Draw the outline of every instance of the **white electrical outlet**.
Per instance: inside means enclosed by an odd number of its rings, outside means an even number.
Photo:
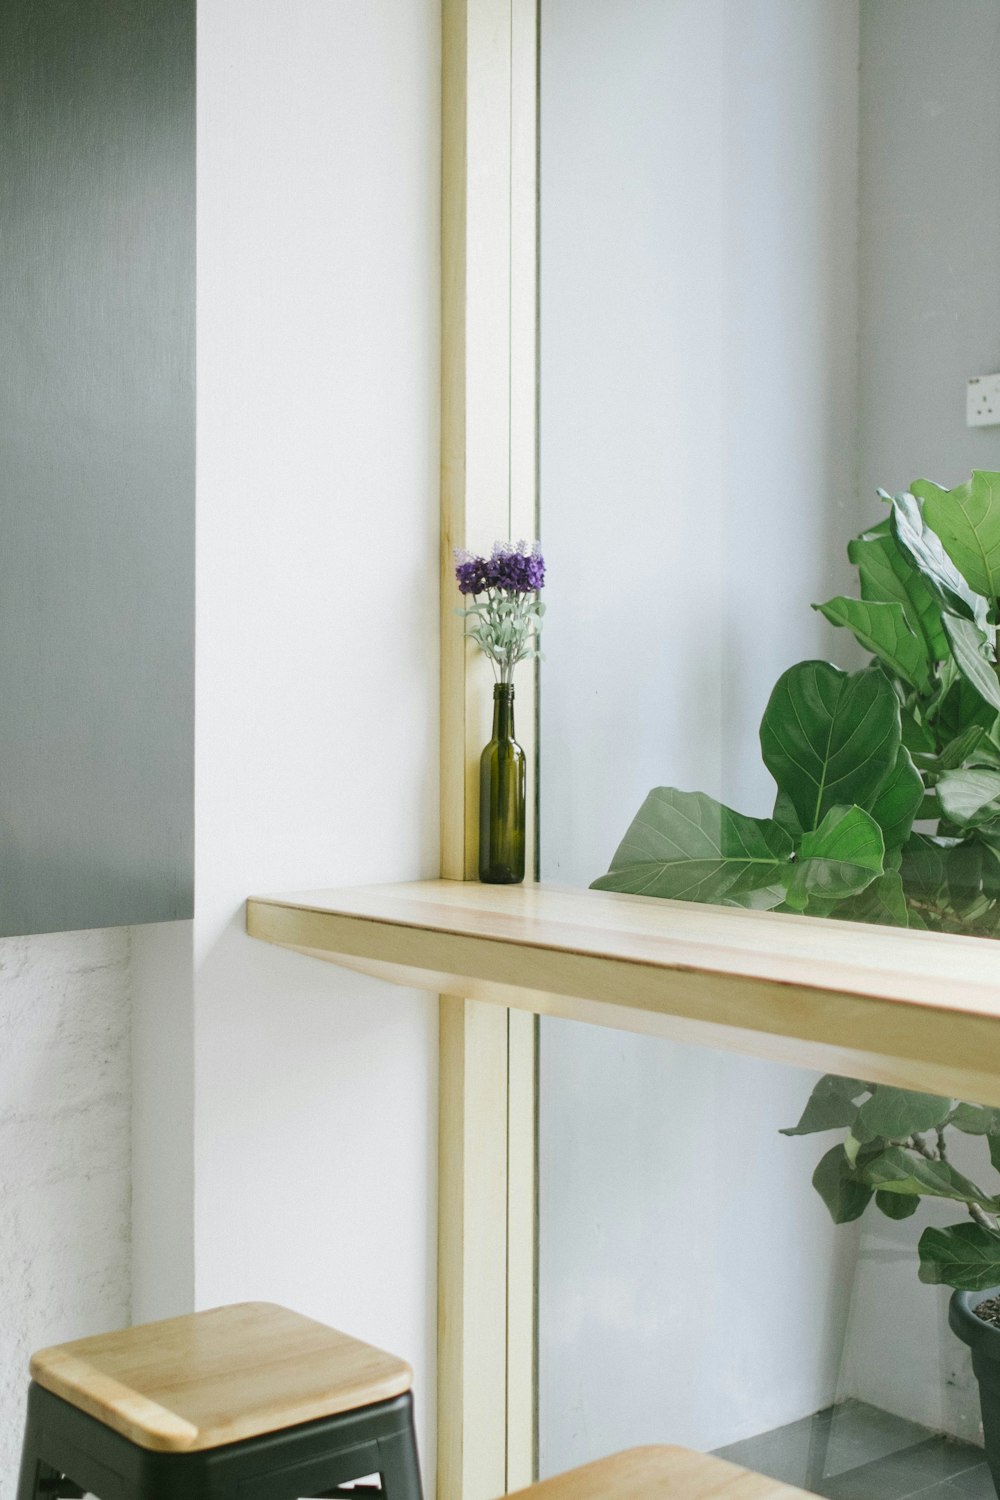
[[[971,378],[967,381],[967,401],[966,418],[968,427],[1000,425],[1000,373]]]

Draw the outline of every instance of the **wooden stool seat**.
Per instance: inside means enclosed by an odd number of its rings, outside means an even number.
[[[511,1495],[507,1500],[794,1500],[808,1492],[745,1470],[727,1461],[673,1446],[638,1447],[597,1461],[549,1479]]]
[[[412,1371],[405,1362],[315,1321],[274,1304],[248,1302],[87,1338],[37,1352],[31,1360],[31,1376],[38,1384],[145,1448],[167,1452],[199,1451],[384,1401],[411,1390]]]
[[[144,1325],[44,1349],[33,1356],[17,1500],[47,1500],[96,1495],[101,1500],[327,1500],[359,1493],[343,1486],[377,1473],[383,1500],[422,1500],[408,1363],[288,1309],[267,1303],[245,1303]]]

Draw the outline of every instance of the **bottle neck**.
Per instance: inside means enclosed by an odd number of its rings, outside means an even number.
[[[494,701],[492,738],[496,740],[513,738],[514,730],[514,715],[513,710],[514,690],[512,685],[499,683],[494,685]]]

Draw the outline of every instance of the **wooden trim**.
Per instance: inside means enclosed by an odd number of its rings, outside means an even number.
[[[248,921],[252,934],[402,982],[527,1010],[656,1034],[1000,1106],[1000,949],[983,939],[886,928],[549,886],[493,887],[451,882],[423,882],[250,902]]]
[[[441,651],[441,870],[446,877],[472,881],[478,868],[478,758],[489,731],[492,673],[463,640],[453,569],[454,547],[488,548],[496,538],[536,536],[535,427],[536,264],[535,203],[537,0],[443,0]],[[440,1103],[438,1485],[439,1500],[484,1500],[532,1478],[534,1462],[534,1030],[531,1018],[509,1017],[460,995],[442,999],[440,1013]],[[535,683],[524,669],[516,682],[516,731],[527,755],[529,808],[535,805]],[[534,820],[528,829],[528,869],[535,868]]]
[[[538,1025],[536,1015],[512,1009],[507,1011],[508,1035],[507,1225],[507,1278],[506,1339],[507,1381],[506,1401],[507,1449],[506,1482],[508,1490],[530,1484],[536,1476],[537,1432],[537,1089]]]
[[[504,1011],[478,1001],[441,997],[441,1065],[438,1320],[438,1496],[453,1500],[466,1496],[492,1496],[504,1491],[506,1473],[507,1217],[507,1018]]]
[[[510,535],[530,539],[540,535],[537,483],[537,322],[538,0],[511,0],[510,331]],[[532,1483],[537,1472],[537,1183],[537,1071],[538,1025],[535,1015],[508,1010],[506,1460],[505,1491]],[[534,879],[538,872],[537,672],[524,668],[517,692],[516,724],[528,762],[526,865]]]

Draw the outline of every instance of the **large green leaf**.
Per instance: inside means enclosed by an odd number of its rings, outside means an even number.
[[[788,878],[788,904],[802,910],[811,898],[837,900],[860,893],[883,871],[885,845],[881,829],[872,816],[857,806],[831,808],[817,829],[804,835]]]
[[[834,1222],[840,1224],[853,1221],[861,1216],[873,1196],[874,1189],[863,1181],[847,1159],[842,1146],[834,1146],[822,1157],[815,1170],[812,1179],[813,1186],[823,1200]]]
[[[862,599],[874,602],[895,602],[902,606],[911,629],[923,636],[929,657],[935,661],[944,659],[948,652],[948,643],[941,626],[941,603],[924,577],[893,536],[888,521],[882,524],[882,529],[865,533],[848,544],[850,561],[858,567]]]
[[[943,1124],[954,1108],[954,1101],[880,1084],[861,1107],[854,1132],[857,1138],[863,1142],[878,1138],[901,1140]]]
[[[988,1209],[994,1206],[993,1200],[946,1161],[932,1161],[913,1151],[893,1146],[870,1161],[860,1171],[861,1178],[874,1189],[918,1196],[929,1196],[967,1204],[973,1203]]]
[[[876,1207],[886,1216],[894,1220],[901,1220],[912,1216],[917,1210],[919,1206],[919,1198],[906,1196],[902,1194],[877,1190],[875,1196]]]
[[[971,725],[981,724],[986,730],[988,735],[992,736],[999,721],[997,710],[991,707],[958,671],[953,665],[956,677],[944,695],[932,718],[939,737],[944,744],[955,738]]]
[[[778,883],[771,885],[746,889],[741,886],[725,894],[721,899],[721,905],[753,910],[774,910],[783,904],[786,894],[784,886]]]
[[[896,870],[887,870],[860,893],[833,904],[829,915],[836,919],[904,927],[911,926],[911,915],[908,911],[901,876]]]
[[[900,873],[908,897],[933,904],[937,901],[946,880],[945,859],[946,847],[937,837],[913,832],[904,847]]]
[[[839,596],[816,607],[832,624],[849,628],[863,647],[884,662],[891,671],[922,693],[929,692],[931,665],[925,639],[911,629],[903,606],[895,602],[879,603]]]
[[[1000,1236],[975,1223],[963,1223],[940,1229],[931,1227],[924,1230],[918,1245],[920,1260],[919,1277],[922,1282],[975,1291],[988,1290],[1000,1284]]]
[[[780,789],[790,798],[804,830],[814,830],[833,806],[854,804],[868,809],[895,765],[901,738],[899,701],[885,673],[876,666],[851,675],[826,662],[809,661],[794,665],[779,678],[769,700],[759,731],[763,758]]]
[[[835,1075],[824,1075],[814,1087],[797,1126],[783,1129],[779,1133],[788,1136],[800,1136],[852,1125],[858,1113],[857,1101],[873,1087],[862,1081]]]
[[[922,716],[918,718],[910,709],[904,708],[901,710],[902,744],[914,754],[933,752],[936,743],[935,738]]]
[[[943,616],[943,622],[951,644],[955,661],[962,675],[980,697],[994,712],[1000,709],[1000,685],[993,662],[988,657],[989,646],[986,634],[973,622],[946,612]]]
[[[686,793],[673,788],[655,788],[649,793],[614,856],[608,874],[595,881],[592,888],[682,900],[719,903],[771,886],[776,887],[776,901],[781,896],[780,886],[794,846],[788,834],[771,820],[749,818],[728,808],[702,793]]]
[[[984,915],[989,903],[983,889],[984,857],[992,858],[980,843],[963,839],[954,841],[945,854],[945,860],[948,894],[953,916],[960,921],[969,924]]]
[[[994,1108],[961,1102],[954,1110],[948,1123],[964,1133],[977,1136],[985,1136],[1000,1129],[1000,1111]]]
[[[937,782],[936,793],[943,813],[950,822],[960,827],[970,827],[991,821],[1000,815],[1000,771],[984,768],[965,768],[944,773]]]
[[[801,838],[803,830],[793,804],[787,794],[779,790],[776,797],[772,813],[772,817],[796,842]]]
[[[870,808],[872,816],[882,829],[886,849],[898,849],[905,843],[911,832],[913,822],[920,808],[924,793],[923,781],[909,752],[901,744],[893,769],[879,790]]]
[[[891,524],[893,536],[904,553],[912,562],[943,606],[980,623],[985,622],[988,603],[967,581],[952,561],[938,536],[928,523],[920,500],[915,494],[906,493],[895,496],[892,503]],[[923,482],[917,481],[917,489]]]
[[[993,852],[981,839],[990,829],[977,830],[974,839],[913,834],[904,849],[901,870],[912,927],[915,907],[929,926],[957,932],[963,924],[969,930],[986,918],[986,926],[978,929],[982,935],[992,935],[996,922],[989,919],[992,904],[1000,894],[1000,867]]]
[[[916,481],[911,487],[913,494],[923,502],[924,519],[940,539],[946,551],[969,585],[981,595],[991,600],[1000,597],[1000,473],[989,471],[974,471],[969,481],[948,492],[927,481]]]
[[[938,773],[956,769],[972,760],[979,746],[986,736],[986,730],[983,725],[974,723],[969,725],[963,732],[949,742],[937,757],[926,757],[926,767]],[[993,752],[989,751],[983,756],[987,762],[991,761]]]

